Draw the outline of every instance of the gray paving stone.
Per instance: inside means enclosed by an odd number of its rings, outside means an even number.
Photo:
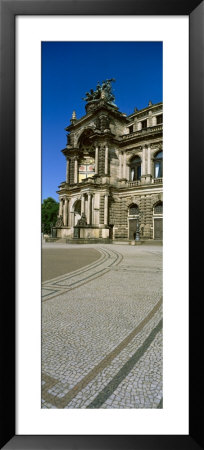
[[[56,282],[60,289],[72,286],[72,290],[61,292],[56,296],[44,297],[42,303],[42,363],[43,395],[42,408],[86,408],[108,384],[141,347],[152,331],[158,324],[162,316],[161,306],[153,316],[116,356],[89,380],[90,375],[132,332],[147,316],[158,302],[162,295],[162,247],[135,246],[105,245],[93,245],[102,254],[97,267],[92,264],[80,269],[68,274],[68,278],[64,275],[53,280],[49,280],[49,287]],[[115,408],[157,408],[162,396],[162,332],[160,332],[124,380],[100,407],[104,408],[110,407]],[[47,378],[51,380],[52,387],[47,387]],[[73,390],[79,385],[76,395],[73,396]],[[82,381],[88,376],[84,387]],[[55,403],[56,396],[59,403]]]

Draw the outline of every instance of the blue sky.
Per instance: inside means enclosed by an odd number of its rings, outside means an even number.
[[[58,202],[58,196],[56,192],[60,183],[65,180],[66,166],[65,156],[60,152],[66,145],[66,134],[65,127],[69,125],[73,110],[76,110],[77,119],[85,114],[85,103],[82,99],[91,88],[95,90],[97,82],[109,78],[115,78],[116,82],[112,84],[115,101],[121,112],[128,114],[133,113],[135,107],[141,109],[147,106],[150,99],[154,103],[162,102],[162,42],[42,42],[42,199],[52,196]]]

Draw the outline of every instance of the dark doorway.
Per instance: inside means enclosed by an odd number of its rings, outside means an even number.
[[[129,219],[129,239],[131,240],[135,240],[136,234],[137,219]]]
[[[163,219],[161,218],[157,218],[159,219],[154,219],[154,239],[157,240],[162,240],[163,236]]]

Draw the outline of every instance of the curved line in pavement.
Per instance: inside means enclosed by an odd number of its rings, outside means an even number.
[[[123,366],[118,372],[112,379],[87,407],[88,409],[93,408],[100,408],[113,393],[134,367],[139,360],[144,354],[147,350],[155,338],[158,332],[162,330],[162,318],[157,325],[150,333],[143,343]]]
[[[106,254],[99,249],[99,253],[101,253],[101,256],[96,261],[89,264],[85,265],[82,267],[73,271],[66,273],[63,274],[46,281],[42,282],[42,286],[46,286],[46,284],[53,283],[59,281],[63,280],[63,277],[67,278],[66,279],[70,277],[73,277],[73,275],[77,275],[84,272],[86,268],[86,270],[88,270],[93,267],[97,267],[97,265],[100,265],[107,258]]]
[[[44,391],[44,399],[54,405],[58,408],[63,408],[68,405],[75,396],[83,389],[103,370],[112,362],[115,358],[131,341],[143,328],[152,318],[162,304],[162,297],[149,313],[136,327],[125,339],[98,364],[81,380],[62,398],[58,398],[50,393]]]
[[[118,265],[122,261],[123,257],[120,253],[112,250],[108,250],[103,248],[98,249],[106,255],[104,257],[99,264],[99,261],[95,264],[91,263],[91,267],[89,266],[85,266],[84,269],[77,273],[74,272],[68,275],[63,275],[58,281],[54,281],[55,279],[42,283],[42,288],[51,290],[56,287],[60,289],[54,293],[56,294],[49,293],[42,296],[42,302],[46,302],[67,292],[83,285],[94,279],[98,278],[108,272],[113,265]],[[65,285],[59,284],[76,276],[81,275],[89,271],[93,268],[94,269],[98,267],[99,269],[113,254],[115,257],[114,261],[111,261],[110,264],[99,270],[98,270],[84,278],[78,280],[70,284],[69,286]]]

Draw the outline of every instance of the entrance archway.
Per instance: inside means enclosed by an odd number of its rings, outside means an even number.
[[[130,205],[128,211],[128,219],[129,239],[131,240],[135,240],[136,236],[137,223],[139,219],[139,208],[137,204],[134,203]]]

